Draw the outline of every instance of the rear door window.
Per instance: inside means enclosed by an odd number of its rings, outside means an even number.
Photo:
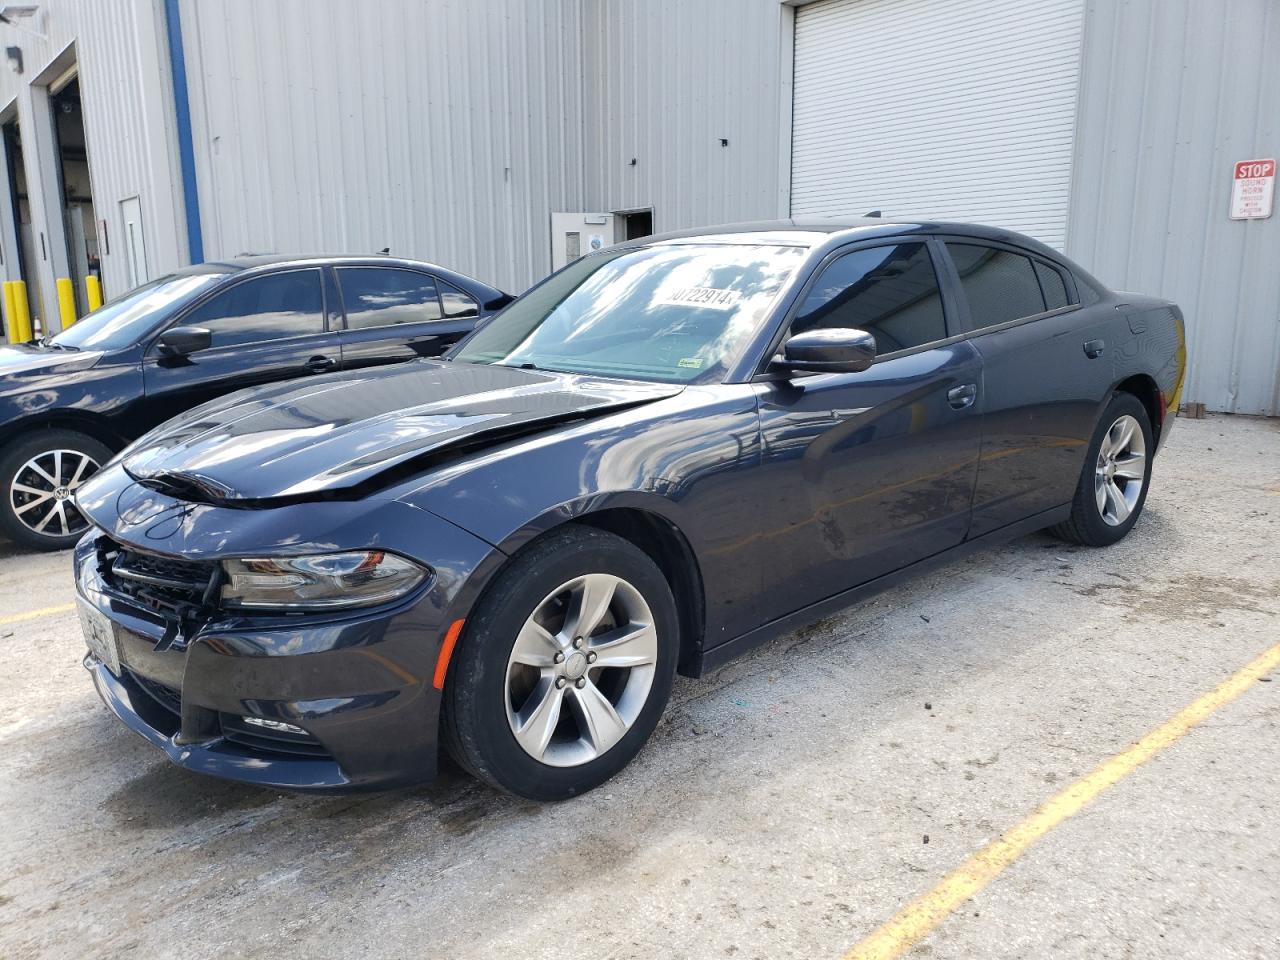
[[[1070,305],[1070,301],[1062,274],[1057,269],[1039,261],[1035,261],[1035,269],[1040,282],[1047,309],[1052,310],[1061,308]]]
[[[978,244],[947,242],[946,247],[952,258],[968,303],[971,325],[975,330],[1039,314],[1046,310],[1045,301],[1033,262],[1029,257],[996,248]]]
[[[207,328],[212,334],[211,346],[215,348],[275,340],[325,332],[320,270],[304,269],[271,274],[242,281],[196,308],[179,321],[182,325]]]
[[[878,355],[910,348],[947,338],[947,331],[937,276],[926,245],[921,242],[906,242],[857,250],[839,257],[826,267],[807,296],[791,326],[791,334],[824,328],[849,328],[863,330],[875,336]]]
[[[384,267],[338,267],[337,272],[349,329],[359,329],[438,320],[443,316],[435,279],[429,275],[415,271]]]
[[[444,316],[449,319],[472,318],[479,316],[479,306],[475,300],[461,291],[440,280],[438,284]]]

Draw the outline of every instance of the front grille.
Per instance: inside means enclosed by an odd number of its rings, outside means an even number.
[[[159,705],[177,716],[181,715],[181,693],[129,670],[129,676],[139,688]]]
[[[99,538],[97,546],[99,572],[108,586],[148,609],[170,619],[175,618],[180,622],[211,607],[216,600],[222,577],[221,569],[217,562],[181,560],[138,551],[115,542],[105,536]]]
[[[245,724],[243,718],[232,714],[222,713],[221,726],[224,738],[228,741],[256,752],[262,752],[312,758],[330,758],[329,754],[316,739],[308,735],[268,729]]]

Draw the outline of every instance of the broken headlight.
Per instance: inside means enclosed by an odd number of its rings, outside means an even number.
[[[400,598],[421,584],[431,572],[427,568],[398,555],[382,551],[368,550],[310,556],[222,560],[225,580],[221,590],[222,604],[228,608],[295,611],[308,610],[330,610],[370,606]]]

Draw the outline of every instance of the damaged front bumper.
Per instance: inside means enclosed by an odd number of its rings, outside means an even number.
[[[430,780],[436,769],[440,693],[432,681],[446,625],[472,602],[468,578],[495,551],[434,515],[395,503],[397,537],[437,547],[432,577],[408,596],[384,606],[324,614],[236,614],[209,608],[202,614],[167,604],[114,574],[111,559],[123,548],[151,559],[158,579],[186,566],[198,572],[218,559],[199,545],[216,542],[227,547],[229,524],[264,530],[263,523],[299,526],[300,516],[263,516],[294,511],[236,511],[208,508],[184,512],[179,525],[162,519],[160,525],[118,519],[140,516],[136,495],[150,501],[140,515],[171,517],[172,507],[162,495],[133,486],[116,498],[108,514],[96,503],[90,516],[100,525],[77,545],[74,562],[77,590],[87,616],[107,619],[119,672],[92,654],[84,659],[103,701],[130,728],[163,751],[174,763],[195,771],[270,787],[309,790],[388,787]],[[311,530],[324,529],[325,505],[310,505],[307,523]],[[343,533],[337,548],[365,545],[358,527]],[[344,520],[356,504],[334,504],[328,520]],[[263,536],[252,555],[286,548]],[[372,517],[380,505],[365,505]]]

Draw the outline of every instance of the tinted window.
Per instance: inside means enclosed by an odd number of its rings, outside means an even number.
[[[95,350],[114,350],[136,343],[173,313],[192,301],[226,275],[220,274],[198,274],[181,276],[168,276],[136,288],[124,296],[96,310],[70,327],[50,339],[61,346]]]
[[[1037,261],[1034,266],[1041,285],[1047,309],[1051,310],[1060,308],[1069,305],[1069,300],[1064,280],[1061,274],[1057,269]]]
[[[440,296],[443,306],[444,316],[448,318],[469,318],[479,316],[479,308],[477,302],[467,295],[443,282],[439,286]]]
[[[364,268],[351,267],[337,269],[349,328],[355,329],[439,320],[441,312],[435,281],[431,276],[414,271],[378,267]]]
[[[946,247],[952,256],[968,301],[971,323],[974,330],[1022,318],[1043,312],[1046,308],[1032,262],[1028,257],[977,244],[947,243]]]
[[[827,266],[806,298],[791,328],[792,334],[814,329],[835,327],[863,329],[875,336],[878,354],[883,354],[943,339],[947,336],[937,277],[926,246],[920,241],[860,250],[841,257]]]
[[[241,282],[197,308],[181,320],[182,325],[203,327],[212,331],[212,347],[223,347],[324,332],[323,305],[319,270],[300,270],[269,275]]]

